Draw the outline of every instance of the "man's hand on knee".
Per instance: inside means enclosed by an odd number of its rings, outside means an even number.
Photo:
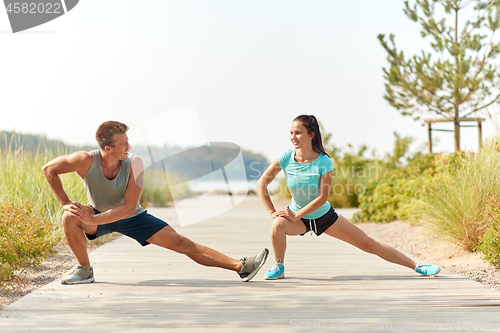
[[[94,216],[95,216],[93,208],[75,201],[74,201],[69,204],[63,206],[66,211],[67,211],[73,216],[77,218],[82,222],[86,224],[93,225],[95,224]]]
[[[70,201],[70,202],[64,205],[63,206],[64,210],[69,211],[67,212],[72,212],[72,210],[76,210],[77,206],[82,204],[76,201]]]

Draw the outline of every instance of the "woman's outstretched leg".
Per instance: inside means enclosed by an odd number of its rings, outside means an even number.
[[[328,235],[339,239],[357,247],[366,252],[374,254],[390,262],[395,263],[415,270],[416,262],[411,259],[407,256],[393,247],[380,241],[375,240],[358,227],[342,216],[340,214],[338,220],[329,228],[324,232]]]

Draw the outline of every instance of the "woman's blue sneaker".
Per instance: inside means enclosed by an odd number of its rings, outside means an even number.
[[[415,268],[415,271],[420,274],[430,276],[432,277],[438,275],[441,269],[439,266],[431,264],[428,264],[418,263]]]
[[[264,275],[265,280],[270,280],[283,279],[284,277],[284,265],[278,262],[275,262],[271,270],[270,270]]]

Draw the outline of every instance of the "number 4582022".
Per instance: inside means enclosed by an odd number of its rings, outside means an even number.
[[[60,3],[9,3],[6,9],[8,13],[12,13],[35,14],[43,13],[46,14],[62,14],[62,9]]]

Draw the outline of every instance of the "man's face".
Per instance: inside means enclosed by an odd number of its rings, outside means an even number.
[[[115,134],[113,138],[113,144],[110,148],[111,155],[117,159],[122,160],[126,160],[128,157],[128,152],[131,147],[128,141],[128,136],[125,134]]]

